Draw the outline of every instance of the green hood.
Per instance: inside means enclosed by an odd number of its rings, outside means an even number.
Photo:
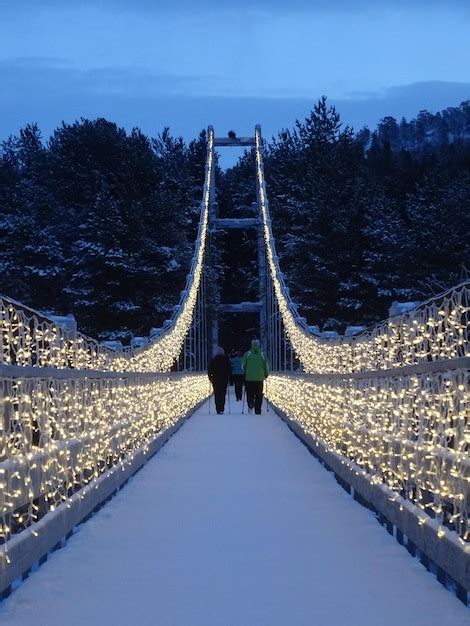
[[[269,375],[269,369],[266,359],[259,346],[252,346],[250,350],[244,355],[242,366],[246,381],[262,381]]]

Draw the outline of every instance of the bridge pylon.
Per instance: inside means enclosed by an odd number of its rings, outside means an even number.
[[[266,329],[267,294],[266,257],[259,195],[257,192],[257,201],[253,203],[255,215],[238,218],[224,218],[218,216],[218,206],[216,198],[215,176],[212,180],[214,186],[211,190],[210,233],[210,240],[208,260],[208,271],[213,277],[217,276],[217,266],[219,254],[217,239],[217,233],[221,231],[246,230],[254,229],[256,232],[258,269],[258,301],[246,301],[235,303],[221,303],[220,298],[220,291],[217,286],[213,285],[212,290],[213,301],[210,346],[213,351],[219,342],[220,322],[220,314],[227,313],[243,313],[250,314],[257,313],[259,317],[259,334],[263,349],[267,350]],[[232,131],[227,138],[214,137],[214,147],[218,148],[235,147],[255,148],[256,144],[255,136],[237,138]]]

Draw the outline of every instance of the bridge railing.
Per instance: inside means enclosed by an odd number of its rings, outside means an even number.
[[[268,380],[268,397],[278,409],[297,421],[305,431],[329,450],[352,462],[366,473],[372,484],[385,485],[397,495],[411,502],[442,525],[453,529],[465,540],[470,540],[470,460],[469,399],[470,357],[460,359],[415,365],[372,373],[315,375],[297,373],[273,374]]]
[[[470,356],[468,337],[470,302],[470,281],[466,281],[442,294],[427,301],[417,308],[402,315],[388,319],[370,330],[353,337],[323,338],[312,332],[304,319],[300,316],[295,304],[291,299],[280,268],[273,235],[264,173],[261,132],[258,125],[255,133],[256,149],[257,186],[263,224],[266,253],[271,281],[286,333],[304,370],[313,373],[350,373],[402,367],[413,364]]]
[[[190,412],[209,395],[210,387],[206,374],[167,373],[178,357],[195,317],[202,307],[203,267],[206,246],[213,171],[213,129],[209,128],[204,188],[197,241],[185,289],[168,328],[145,346],[135,349],[116,351],[40,313],[6,297],[0,297],[0,545],[0,596],[16,577],[27,571],[37,558],[41,558],[96,506],[118,488],[173,431]],[[196,339],[201,344],[201,332]]]
[[[7,365],[85,369],[107,369],[113,362],[116,356],[116,352],[93,339],[81,333],[69,330],[54,320],[35,310],[4,296],[0,296],[0,363]]]
[[[171,322],[167,329],[142,347],[125,349],[121,352],[115,351],[80,333],[68,331],[59,324],[40,313],[6,297],[0,297],[0,363],[25,366],[104,370],[109,371],[159,372],[169,371],[181,351],[185,337],[191,326],[201,283],[207,238],[211,184],[214,154],[213,142],[214,138],[213,130],[210,126],[208,133],[208,139],[204,186],[198,233],[191,266],[179,305],[175,309]]]
[[[291,299],[280,268],[273,235],[263,167],[261,134],[258,126],[255,135],[258,196],[261,208],[266,254],[271,282],[268,291],[275,295],[275,332],[279,333],[278,310],[282,318],[283,329],[295,352],[302,372],[275,372],[267,379],[266,394],[276,410],[303,441],[336,476],[338,481],[357,498],[397,529],[397,537],[413,554],[418,547],[424,564],[433,559],[442,581],[446,571],[457,584],[459,597],[466,602],[470,584],[470,348],[469,341],[470,281],[466,281],[404,314],[393,317],[356,336],[327,338],[311,331]]]
[[[26,576],[33,564],[46,558],[48,552],[60,546],[65,537],[70,535],[75,527],[117,491],[165,442],[197,405],[209,396],[210,385],[206,375],[185,373],[115,372],[96,370],[2,364],[0,368],[0,598],[9,594],[12,582],[20,576]]]
[[[10,537],[25,529],[32,528],[47,513],[53,511],[61,504],[65,505],[74,494],[117,467],[131,463],[135,453],[146,449],[159,433],[165,432],[196,405],[208,396],[210,388],[206,375],[181,373],[131,373],[0,365],[0,543],[4,543],[7,549]]]

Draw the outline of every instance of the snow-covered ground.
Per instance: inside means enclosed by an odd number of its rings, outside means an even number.
[[[7,626],[104,626],[359,626],[457,626],[470,623],[470,612],[382,529],[371,513],[353,501],[272,412],[260,416],[235,414],[235,402],[232,397],[232,415],[209,415],[207,404],[194,415],[171,440],[120,493],[75,534],[64,549],[53,554],[48,561],[0,605],[0,624]]]

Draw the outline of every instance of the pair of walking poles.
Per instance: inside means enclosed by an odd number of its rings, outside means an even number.
[[[225,399],[228,400],[228,411],[231,415],[231,411],[230,392],[229,387],[227,384]],[[241,413],[244,414],[245,398],[246,393],[245,386],[243,386],[242,399],[242,409]],[[268,388],[266,381],[266,394],[265,394],[266,412],[270,412],[268,399],[266,395]],[[211,414],[211,399],[214,393],[211,393],[209,397],[209,414]]]
[[[243,386],[242,405],[242,409],[241,413],[244,414],[245,395],[246,393],[245,386]],[[267,398],[265,394],[266,411],[268,412],[270,411],[269,407],[269,403]],[[266,383],[266,394],[267,392],[267,381]]]

